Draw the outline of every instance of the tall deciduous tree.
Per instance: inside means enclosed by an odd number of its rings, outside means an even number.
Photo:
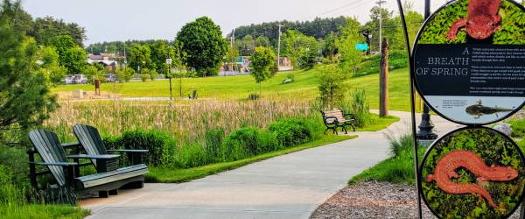
[[[213,22],[209,17],[200,17],[196,21],[186,24],[177,35],[177,40],[182,44],[181,49],[186,55],[184,61],[187,66],[196,70],[199,76],[217,75],[221,63],[227,51],[227,43],[222,34],[220,27]]]
[[[257,84],[259,84],[260,92],[261,94],[261,82],[262,82],[274,76],[277,71],[276,55],[271,48],[265,47],[257,47],[254,53],[251,58],[251,74],[254,78]]]
[[[314,66],[319,55],[319,46],[317,41],[314,37],[310,37],[305,35],[298,31],[294,30],[288,30],[284,35],[282,40],[283,50],[283,55],[289,57],[295,67],[303,69],[310,68]]]
[[[356,67],[361,61],[363,53],[357,50],[356,47],[357,44],[364,41],[359,31],[360,25],[356,18],[348,18],[346,23],[341,30],[340,35],[336,42],[337,47],[340,55],[340,66],[344,73],[351,74],[355,72]]]
[[[347,78],[346,74],[342,73],[340,69],[333,65],[327,65],[320,68],[321,75],[320,76],[320,83],[318,88],[320,93],[320,97],[319,97],[321,105],[324,109],[332,109],[336,106],[343,100],[345,91],[343,82]]]
[[[145,44],[141,45],[142,44],[133,44],[128,52],[128,57],[129,67],[130,67],[137,71],[137,73],[141,73],[141,69],[151,68],[152,66],[151,54],[151,50],[149,46]]]
[[[170,58],[173,59],[175,55],[173,49],[168,42],[163,40],[153,42],[150,46],[151,50],[151,56],[152,66],[155,71],[162,74],[166,74],[169,73],[169,67],[167,63],[166,64],[166,59]]]

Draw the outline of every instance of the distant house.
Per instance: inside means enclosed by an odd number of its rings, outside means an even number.
[[[293,70],[293,65],[291,61],[288,57],[281,57],[279,58],[278,69],[280,71],[289,71]]]
[[[106,68],[108,72],[115,72],[119,64],[117,60],[116,62],[117,55],[113,54],[102,53],[98,55],[93,54],[89,54],[88,61],[86,61],[90,64],[97,63],[102,65]]]

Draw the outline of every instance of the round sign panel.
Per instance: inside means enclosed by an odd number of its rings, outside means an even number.
[[[511,215],[520,205],[523,195],[525,183],[525,163],[523,155],[518,146],[508,137],[497,131],[487,128],[465,128],[453,132],[436,141],[426,154],[421,165],[419,174],[421,178],[422,196],[425,202],[434,214],[440,218],[505,218]]]
[[[458,0],[450,3],[441,8],[426,21],[418,35],[414,49],[413,61],[414,65],[414,76],[417,89],[431,108],[437,113],[451,121],[467,125],[478,125],[493,123],[504,119],[520,109],[525,101],[525,8],[511,0]]]

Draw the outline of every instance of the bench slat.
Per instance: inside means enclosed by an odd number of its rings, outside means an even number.
[[[148,171],[147,166],[143,164],[139,165],[136,165],[115,170],[110,172],[100,173],[82,177],[76,178],[77,181],[81,183],[84,189],[93,187],[97,186],[130,178],[146,174]]]

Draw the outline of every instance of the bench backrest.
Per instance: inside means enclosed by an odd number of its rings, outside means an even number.
[[[58,138],[55,133],[40,129],[29,132],[29,136],[30,140],[35,148],[38,152],[45,163],[58,163],[67,162],[66,154],[60,143]],[[64,186],[66,182],[66,179],[63,167],[59,166],[48,166],[49,170],[55,178],[57,182],[60,186]]]
[[[341,110],[332,110],[330,111],[323,111],[323,115],[325,118],[328,117],[336,117],[339,122],[343,122],[346,121],[345,116],[344,118],[343,111]]]
[[[88,155],[104,155],[108,153],[105,147],[102,139],[97,129],[88,125],[78,124],[73,127],[74,136],[75,135],[79,142],[85,150]],[[92,162],[96,167],[96,160],[92,160]]]

